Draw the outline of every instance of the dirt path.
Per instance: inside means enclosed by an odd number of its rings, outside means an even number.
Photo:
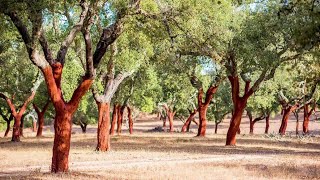
[[[260,159],[273,159],[275,155],[252,155],[234,154],[227,157],[224,155],[211,155],[205,158],[201,157],[197,158],[179,157],[169,157],[167,158],[159,157],[144,159],[143,158],[128,160],[123,160],[101,161],[96,161],[74,162],[70,163],[70,171],[94,171],[107,169],[109,170],[114,169],[134,167],[137,168],[141,168],[147,166],[158,166],[171,165],[182,164],[205,163],[217,163],[221,162],[225,163],[237,161],[247,161],[245,162],[253,161],[257,161]],[[43,166],[38,166],[16,167],[6,168],[4,172],[3,169],[0,169],[0,177],[5,177],[9,174],[16,172],[20,172],[20,174],[24,172],[27,174],[31,172],[49,172],[49,168],[48,164]]]

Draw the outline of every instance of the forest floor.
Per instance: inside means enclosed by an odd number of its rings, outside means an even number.
[[[46,126],[43,138],[34,138],[35,133],[28,129],[24,130],[25,137],[21,139],[21,143],[12,143],[9,138],[0,138],[0,179],[255,179],[320,179],[320,143],[319,122],[310,122],[311,136],[295,136],[295,122],[292,117],[289,123],[287,136],[281,137],[275,133],[280,125],[279,115],[270,121],[270,135],[264,135],[264,121],[256,123],[255,135],[249,135],[249,126],[248,119],[244,117],[241,127],[241,134],[237,136],[237,147],[225,147],[225,137],[229,121],[227,120],[219,126],[218,134],[213,134],[214,124],[210,121],[208,125],[207,138],[195,138],[196,126],[192,125],[191,132],[183,134],[178,132],[181,128],[182,122],[178,120],[174,121],[176,133],[158,132],[154,128],[163,124],[154,116],[142,116],[135,121],[134,134],[128,134],[127,127],[123,126],[123,133],[112,137],[111,142],[112,150],[106,153],[102,153],[94,151],[96,143],[96,126],[89,126],[86,134],[82,134],[80,128],[76,126],[73,127],[72,142],[69,161],[70,172],[66,174],[49,174],[52,153],[53,137],[53,130],[51,126]]]

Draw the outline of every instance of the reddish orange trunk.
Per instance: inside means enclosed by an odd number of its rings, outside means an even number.
[[[206,94],[205,100],[203,103],[203,88],[200,88],[198,91],[198,95],[197,99],[198,101],[199,119],[199,123],[197,136],[201,136],[204,137],[206,133],[206,123],[207,125],[206,116],[207,110],[210,103],[213,97],[213,96],[216,92],[218,88],[218,86],[210,86],[207,91]]]
[[[279,130],[279,134],[281,135],[285,135],[286,130],[289,117],[291,111],[291,107],[287,108],[283,110],[283,115],[280,128]]]
[[[50,101],[48,100],[45,105],[42,109],[42,111],[40,111],[40,110],[34,102],[33,105],[33,106],[37,114],[38,118],[38,126],[37,133],[36,137],[42,137],[42,135],[44,124],[44,116],[47,109],[49,107]]]
[[[169,111],[167,114],[169,122],[170,130],[168,131],[173,132],[174,130],[173,124],[174,114],[176,113]]]
[[[97,134],[97,141],[98,141],[96,149],[98,151],[106,151],[110,150],[110,137],[108,132],[110,125],[110,103],[107,103],[97,102],[99,113],[98,125]]]
[[[114,135],[115,127],[117,119],[117,117],[118,105],[116,104],[114,104],[113,112],[112,117],[112,122],[110,130],[110,135]]]
[[[121,107],[119,104],[117,112],[117,133],[118,135],[121,134],[122,130],[122,126],[123,116],[124,109],[122,105]]]
[[[72,117],[72,111],[64,108],[65,107],[60,107],[62,108],[56,108],[56,114],[54,124],[55,134],[54,139],[53,152],[51,170],[53,172],[67,172],[68,170],[68,161],[70,148],[71,132],[72,125],[71,121]]]
[[[269,113],[266,117],[266,121],[265,134],[268,134],[270,123],[269,121],[270,115]]]
[[[14,117],[14,123],[13,127],[12,140],[10,141],[16,142],[20,142],[20,133],[21,133],[20,129],[21,123],[21,116],[19,115],[15,116]]]
[[[201,136],[204,137],[206,133],[206,127],[207,125],[206,116],[208,105],[200,105],[199,108],[199,123],[198,132],[197,136]]]
[[[235,108],[231,119],[229,128],[227,134],[226,145],[230,145],[234,146],[236,143],[236,135],[239,130],[240,130],[240,126],[242,115],[244,111],[246,105],[246,101],[244,100],[238,99],[237,102],[238,100],[237,104],[234,105],[234,109]]]
[[[133,126],[132,111],[131,109],[128,105],[127,107],[128,114],[129,126],[129,133],[132,134],[133,132]]]
[[[81,82],[75,91],[74,91],[70,101],[66,103],[63,98],[61,88],[61,78],[63,67],[63,65],[59,63],[56,63],[43,69],[42,69],[45,79],[47,86],[48,92],[50,96],[54,106],[56,114],[55,115],[54,127],[55,131],[53,150],[52,162],[51,167],[51,172],[57,173],[58,172],[68,172],[68,160],[70,148],[71,134],[72,121],[72,117],[79,105],[81,99],[89,89],[91,87],[93,80],[89,77],[84,76]]]
[[[304,115],[303,128],[303,132],[304,134],[308,134],[309,132],[309,127],[308,129],[309,125],[310,117],[312,113],[313,109],[312,108],[309,112],[309,104],[305,104],[307,105],[304,105]]]
[[[189,110],[189,116],[185,123],[184,124],[182,128],[181,132],[184,132],[189,131],[190,125],[192,120],[196,114],[197,112],[196,108],[193,112]]]

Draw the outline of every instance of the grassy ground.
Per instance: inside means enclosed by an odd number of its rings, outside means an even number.
[[[259,126],[263,127],[263,122],[257,125],[257,135],[239,134],[236,147],[225,147],[225,128],[223,124],[220,130],[221,134],[213,135],[210,128],[207,138],[196,138],[194,133],[196,130],[194,125],[192,132],[187,134],[147,131],[163,123],[152,117],[145,117],[137,120],[135,124],[135,134],[129,135],[126,130],[122,135],[112,137],[112,150],[107,153],[94,152],[96,141],[95,126],[90,126],[87,134],[81,134],[79,128],[74,127],[70,155],[70,173],[64,174],[53,174],[49,173],[51,160],[53,136],[51,126],[45,130],[45,137],[39,139],[32,137],[36,134],[27,129],[21,143],[15,143],[9,142],[10,138],[0,138],[0,179],[320,179],[320,138],[314,128],[314,136],[300,137],[290,135],[283,137],[274,134],[266,135],[262,134],[263,128],[259,132]],[[245,118],[242,127],[242,132],[248,132]],[[177,131],[181,128],[182,122],[175,121]],[[295,126],[292,120],[290,126]],[[271,123],[278,123],[276,119]],[[213,126],[209,122],[209,127]],[[313,126],[317,125],[316,121]]]

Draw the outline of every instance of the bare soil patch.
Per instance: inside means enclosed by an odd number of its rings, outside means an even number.
[[[113,136],[111,142],[112,150],[106,153],[102,153],[94,151],[96,143],[96,126],[89,126],[88,134],[82,134],[80,128],[73,127],[72,144],[70,155],[70,172],[65,174],[53,174],[49,173],[50,168],[53,138],[52,127],[46,127],[44,137],[39,139],[34,138],[35,134],[29,130],[25,129],[25,136],[20,143],[11,143],[9,138],[0,138],[0,179],[320,179],[320,140],[316,126],[318,122],[310,125],[313,135],[305,137],[292,135],[281,137],[275,134],[263,135],[263,128],[257,128],[256,135],[248,135],[249,126],[246,121],[241,125],[242,133],[238,137],[238,145],[234,147],[224,147],[226,127],[224,123],[219,130],[219,134],[213,134],[212,123],[209,123],[208,134],[206,138],[195,138],[196,127],[192,126],[192,132],[184,134],[180,133],[156,132],[148,131],[162,124],[155,116],[145,116],[136,121],[133,135],[129,135],[127,131],[120,135]],[[176,132],[182,127],[182,122],[175,121]],[[279,120],[273,119],[273,124],[281,124]],[[290,121],[289,128],[295,126],[294,121]],[[259,122],[256,127],[263,126],[263,122]]]

